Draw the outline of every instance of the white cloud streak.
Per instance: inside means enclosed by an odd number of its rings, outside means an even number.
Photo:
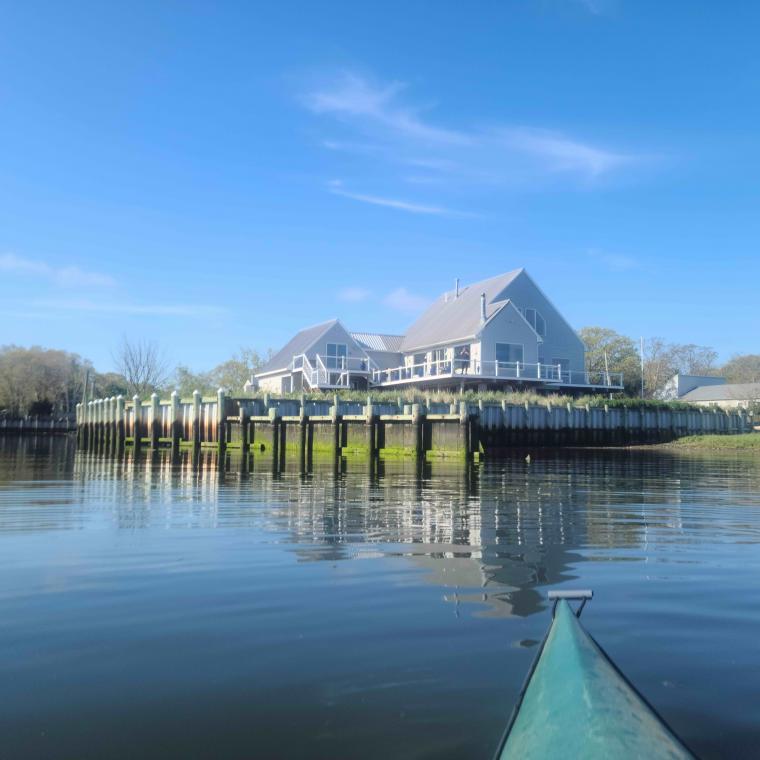
[[[322,146],[332,152],[350,153],[362,158],[368,170],[388,181],[390,171],[392,181],[421,186],[425,185],[439,193],[468,186],[536,187],[542,183],[594,183],[645,162],[647,157],[629,152],[610,148],[555,129],[527,125],[509,124],[453,129],[423,117],[424,108],[409,104],[407,85],[399,82],[379,84],[352,72],[344,72],[303,97],[302,101],[312,113],[330,120],[332,135],[321,141]],[[350,192],[332,183],[329,191],[356,200],[412,213],[438,215],[455,214],[444,203],[400,200],[395,192],[379,194]],[[393,168],[406,167],[401,174]]]
[[[304,102],[314,113],[332,115],[341,119],[361,120],[370,125],[380,126],[402,136],[422,141],[450,145],[467,145],[471,138],[467,135],[453,130],[437,127],[427,123],[419,116],[422,109],[400,104],[398,96],[406,87],[405,83],[395,82],[379,86],[352,72],[344,72],[339,78],[326,87],[304,95]]]
[[[457,212],[443,207],[426,205],[416,203],[403,200],[359,193],[351,192],[344,189],[339,184],[331,183],[330,190],[333,194],[348,198],[356,201],[372,205],[381,206],[416,214],[444,216],[463,216],[463,212]]]
[[[219,316],[229,313],[227,308],[199,304],[195,305],[163,304],[142,304],[115,301],[111,302],[95,301],[84,299],[39,299],[32,302],[32,306],[53,311],[132,315],[134,316],[179,317],[208,317]]]
[[[62,287],[73,288],[113,287],[117,282],[110,275],[81,269],[75,266],[55,267],[45,262],[22,257],[12,253],[0,254],[0,272],[38,278],[42,278]]]
[[[430,303],[428,299],[422,296],[412,293],[404,287],[399,287],[386,295],[382,302],[387,306],[398,311],[409,313],[418,313],[427,307]]]
[[[552,171],[561,171],[574,172],[592,177],[597,177],[635,161],[635,157],[613,152],[581,142],[558,133],[547,130],[527,128],[519,128],[503,131],[505,144],[523,153],[533,155],[544,161],[547,168]]]

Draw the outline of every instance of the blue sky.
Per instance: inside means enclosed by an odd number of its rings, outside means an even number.
[[[715,346],[723,359],[736,352],[758,352],[760,276],[760,54],[757,42],[760,8],[756,3],[654,2],[627,0],[508,0],[476,3],[381,2],[377,3],[116,3],[0,2],[0,343],[37,344],[77,351],[107,370],[120,336],[156,338],[172,360],[201,370],[224,360],[239,347],[278,348],[297,328],[337,316],[352,329],[401,333],[423,306],[460,277],[466,283],[524,265],[575,326],[604,325],[626,333]]]

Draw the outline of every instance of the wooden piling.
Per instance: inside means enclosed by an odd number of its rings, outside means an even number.
[[[118,395],[116,399],[116,441],[117,449],[121,450],[125,443],[126,432],[125,425],[125,401],[123,395]]]
[[[170,429],[171,445],[173,449],[178,450],[180,445],[182,434],[182,425],[180,415],[180,401],[178,392],[175,390],[171,393],[170,402],[170,415],[169,419]]]
[[[142,441],[141,406],[141,401],[139,396],[135,394],[133,397],[133,442],[136,450],[140,448]]]
[[[196,389],[192,393],[193,401],[192,428],[192,444],[194,448],[199,448],[201,443],[201,426],[200,422],[201,412],[201,393]]]
[[[158,449],[160,441],[160,401],[157,393],[152,393],[151,398],[150,427],[149,437],[151,449]]]
[[[239,405],[240,444],[241,451],[244,455],[249,450],[250,442],[249,417],[246,404],[244,400],[240,400]]]
[[[223,453],[226,449],[226,434],[227,430],[226,415],[225,392],[223,388],[219,388],[217,394],[217,440],[219,453]]]

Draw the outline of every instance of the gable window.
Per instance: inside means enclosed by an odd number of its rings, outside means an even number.
[[[539,336],[546,337],[546,323],[542,314],[537,309],[529,308],[524,309],[520,309],[520,311],[528,322],[534,329]]]
[[[347,352],[347,348],[346,344],[328,343],[326,346],[325,366],[329,369],[344,369],[346,365]]]
[[[506,368],[501,365],[514,364],[518,362],[523,363],[523,344],[499,343],[495,343],[495,356],[497,364],[503,368]]]

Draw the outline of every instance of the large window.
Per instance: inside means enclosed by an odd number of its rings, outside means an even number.
[[[445,348],[439,348],[431,351],[431,361],[430,374],[446,374],[450,372],[450,363],[448,360],[448,350]]]
[[[544,318],[540,312],[536,309],[530,308],[520,309],[526,320],[541,337],[546,336],[546,323]]]
[[[523,363],[523,347],[521,344],[501,343],[495,343],[495,353],[496,361],[499,365],[518,362]]]
[[[344,369],[346,365],[347,349],[346,344],[328,343],[326,349],[325,366],[329,369]]]
[[[469,344],[454,346],[453,352],[454,364],[454,372],[460,374],[466,374],[469,369],[471,354],[471,348]]]

